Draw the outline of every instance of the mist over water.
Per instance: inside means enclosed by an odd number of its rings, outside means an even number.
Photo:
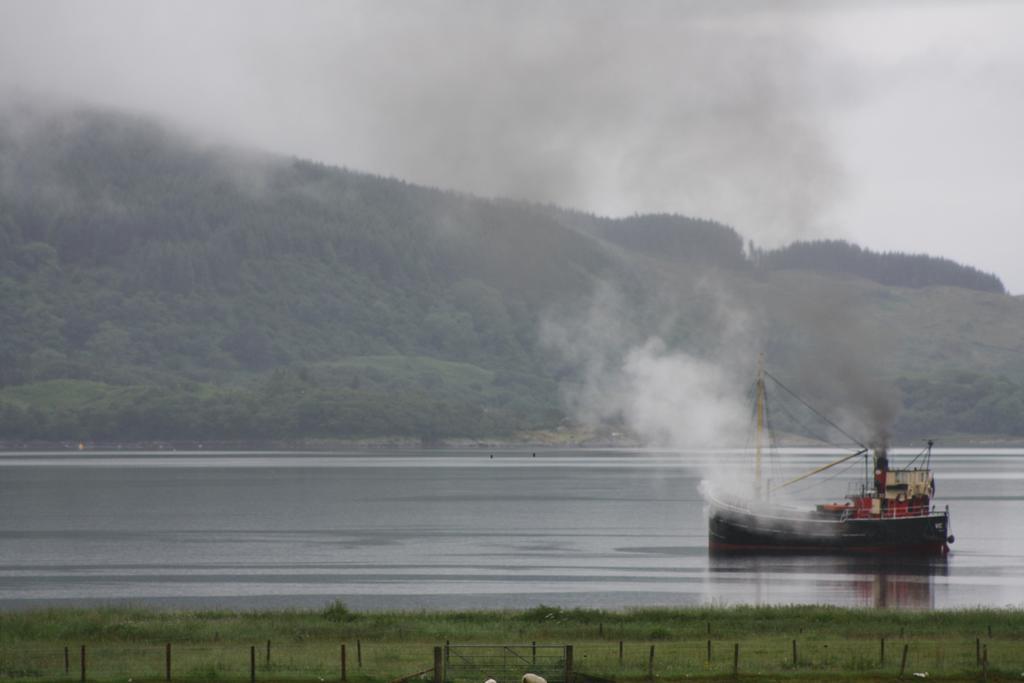
[[[619,422],[650,445],[677,447],[706,447],[723,442],[729,434],[739,434],[744,424],[743,396],[746,382],[726,370],[723,364],[667,345],[657,334],[643,339],[643,329],[633,325],[628,306],[611,286],[599,287],[589,305],[576,316],[544,319],[541,328],[542,343],[566,360],[579,380],[563,385],[563,392],[569,412],[584,423]]]
[[[403,451],[399,452],[179,454],[3,454],[0,462],[0,607],[123,602],[185,606],[318,607],[338,597],[357,609],[522,607],[541,603],[615,608],[633,605],[758,604],[810,603],[921,608],[1024,605],[1024,548],[1011,521],[1021,505],[1022,451],[936,452],[937,504],[950,506],[956,542],[949,559],[887,562],[839,557],[709,558],[706,513],[698,488],[704,464],[749,465],[749,451],[537,451],[537,457],[519,450],[488,452]],[[765,466],[775,478],[801,471],[832,457],[829,453],[793,449]],[[853,471],[806,495],[825,501],[841,495],[859,473]]]
[[[599,282],[587,304],[570,313],[555,310],[542,317],[540,343],[571,370],[571,378],[560,385],[567,413],[584,424],[616,424],[645,444],[682,450],[712,446],[752,446],[754,437],[754,383],[760,357],[768,374],[765,386],[770,396],[764,442],[775,436],[807,438],[829,445],[855,448],[887,446],[894,423],[902,408],[902,398],[879,351],[885,332],[858,315],[862,305],[840,281],[790,285],[783,297],[746,293],[715,269],[694,268],[690,274],[665,281],[668,292],[685,292],[701,302],[699,311],[677,299],[630,301],[614,284]],[[749,475],[715,467],[706,475],[735,491],[737,480]],[[787,434],[776,434],[771,421],[788,429]]]

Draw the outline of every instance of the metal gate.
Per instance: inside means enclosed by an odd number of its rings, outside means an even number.
[[[567,683],[568,667],[571,667],[571,655],[567,655],[568,646],[532,644],[517,645],[450,644],[445,647],[445,681],[452,683],[466,682],[481,683],[490,677],[499,683],[519,683],[523,674],[528,672],[540,675],[550,683]]]

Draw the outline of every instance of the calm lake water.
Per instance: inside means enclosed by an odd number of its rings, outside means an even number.
[[[599,607],[819,603],[842,605],[915,607],[1024,606],[1024,450],[937,450],[933,458],[939,506],[949,505],[956,542],[948,559],[899,562],[823,557],[712,558],[708,554],[705,510],[698,486],[708,470],[748,464],[750,454],[734,452],[684,453],[646,450],[546,451],[443,451],[315,453],[0,453],[0,610],[47,605],[125,602],[180,606],[317,607],[337,598],[358,609],[529,607],[538,604]],[[781,453],[767,469],[779,480],[830,460],[822,451],[792,450]],[[838,499],[864,469],[856,464],[805,493],[814,502]],[[905,464],[911,456],[896,450],[895,465]]]

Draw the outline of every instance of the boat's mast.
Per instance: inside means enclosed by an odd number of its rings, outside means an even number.
[[[759,354],[756,387],[756,414],[757,426],[755,440],[755,491],[758,498],[762,498],[762,442],[764,426],[765,400],[764,353]]]

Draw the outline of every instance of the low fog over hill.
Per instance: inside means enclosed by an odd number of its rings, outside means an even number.
[[[791,380],[864,434],[879,429],[907,438],[957,433],[1024,435],[1024,301],[1007,295],[999,279],[969,266],[923,255],[874,253],[840,241],[801,242],[766,250],[715,219],[662,214],[611,219],[553,206],[475,197],[279,156],[203,142],[151,120],[105,110],[62,108],[22,99],[0,111],[0,418],[0,439],[291,439],[305,437],[493,437],[587,421],[626,429],[649,442],[682,445],[729,440],[744,426],[744,397],[759,350],[766,352],[774,374]],[[779,425],[800,433],[799,420]]]

